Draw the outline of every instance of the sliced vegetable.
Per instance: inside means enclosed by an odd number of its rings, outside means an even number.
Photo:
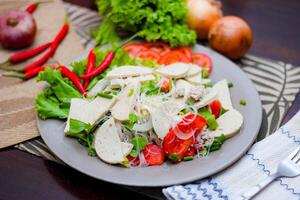
[[[130,43],[128,44],[127,44],[122,48],[126,51],[132,56],[136,56],[136,54],[142,51],[150,50],[149,49],[149,48],[146,44],[140,43]]]
[[[145,50],[143,51],[142,51],[135,53],[134,57],[137,57],[143,59],[147,59],[151,60],[156,61],[160,58],[160,54],[158,52],[151,50]]]
[[[181,51],[176,50],[172,50],[168,52],[161,56],[159,60],[158,61],[159,64],[164,65],[168,65],[179,62],[186,63],[190,63],[190,59],[187,57],[186,57],[185,53],[184,53]]]
[[[163,164],[165,158],[165,154],[163,148],[160,147],[154,144],[147,144],[142,152],[148,165],[151,166],[155,165],[159,165]]]
[[[192,58],[192,63],[193,63],[201,67],[202,67],[202,73],[206,75],[210,75],[211,74],[213,65],[212,66],[212,61],[209,56],[206,55],[202,53],[193,53]]]
[[[170,129],[163,141],[163,148],[165,153],[171,161],[176,162],[180,162],[183,158],[190,147],[193,143],[193,139],[192,137],[188,139],[184,140],[180,139],[175,135],[174,130]]]
[[[220,116],[222,108],[222,106],[221,102],[217,99],[213,101],[212,101],[209,106],[213,115],[214,115],[216,119]]]

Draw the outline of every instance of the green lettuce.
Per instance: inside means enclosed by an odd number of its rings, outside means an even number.
[[[82,96],[68,79],[62,77],[60,70],[55,70],[49,67],[44,70],[44,71],[40,72],[37,78],[38,81],[46,81],[49,85],[49,87],[43,90],[35,99],[35,108],[38,114],[41,119],[56,118],[62,119],[67,118],[69,111],[70,103],[72,98],[81,98]]]
[[[120,40],[116,30],[119,29],[123,30],[131,34],[137,33],[137,35],[147,40],[147,41],[162,40],[168,42],[172,48],[181,45],[192,45],[196,43],[196,35],[195,31],[189,29],[186,23],[186,19],[187,9],[185,5],[185,0],[138,0],[140,1],[132,0],[125,1],[121,0],[95,0],[100,13],[104,18],[98,29],[93,31],[93,35],[97,42],[101,45]]]
[[[60,106],[60,102],[59,101],[55,96],[53,92],[50,88],[48,88],[44,90],[39,94],[38,94],[35,100],[35,105],[36,111],[37,111],[40,118],[44,120],[48,118],[55,118],[64,119],[68,117],[69,110],[68,107],[66,107]]]

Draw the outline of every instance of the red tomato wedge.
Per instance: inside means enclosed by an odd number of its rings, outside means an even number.
[[[166,79],[164,80],[163,81],[163,82],[161,86],[161,91],[166,92],[168,92],[170,89],[170,79]]]
[[[163,140],[163,147],[164,151],[170,160],[174,162],[179,162],[182,160],[189,148],[193,143],[193,137],[191,137],[188,139],[184,140],[180,139],[175,135],[174,130],[170,129],[170,130]]]
[[[191,63],[192,61],[192,53],[193,55],[192,50],[190,47],[186,46],[182,46],[180,47],[179,47],[175,50],[181,51],[190,61]]]
[[[160,147],[154,144],[147,144],[142,152],[144,155],[146,161],[148,165],[152,166],[153,165],[159,165],[163,164],[163,163],[165,159],[165,154],[163,148]]]
[[[154,42],[146,43],[145,46],[146,44],[148,48],[153,51],[157,52],[161,55],[163,55],[171,50],[168,44],[164,42],[158,41]]]
[[[142,43],[131,43],[127,44],[123,47],[125,51],[127,51],[131,56],[135,56],[136,54],[137,53],[143,51],[149,50],[149,47],[146,45]]]
[[[159,53],[152,50],[145,50],[135,53],[134,57],[137,57],[143,59],[147,59],[157,61],[160,57]]]
[[[159,60],[158,61],[159,64],[169,65],[170,64],[178,62],[189,63],[190,63],[190,61],[183,52],[176,50],[171,50],[171,51],[161,56]]]
[[[199,66],[204,68],[203,73],[209,75],[211,73],[212,69],[212,62],[209,56],[206,55],[201,53],[194,53],[192,56],[192,63],[193,63]]]
[[[187,134],[194,130],[195,134],[196,135],[197,135],[202,132],[202,130],[205,126],[207,122],[206,121],[204,118],[199,115],[192,114],[188,114],[184,116],[181,122],[178,123],[177,126],[183,133],[187,133]]]
[[[214,115],[216,119],[219,117],[222,109],[222,105],[220,101],[217,99],[215,100],[209,104],[209,106],[213,115]]]
[[[195,147],[190,147],[185,154],[185,157],[194,156],[196,152],[196,151]]]

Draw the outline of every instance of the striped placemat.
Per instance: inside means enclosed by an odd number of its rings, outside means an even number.
[[[246,55],[244,58],[237,62],[237,63],[254,83],[262,101],[263,109],[263,120],[261,129],[257,138],[258,141],[266,137],[275,131],[278,127],[285,113],[292,103],[300,87],[300,67],[296,67],[290,64],[254,56],[250,55]],[[95,43],[90,36],[90,29],[96,28],[101,23],[101,19],[97,12],[91,10],[67,3],[65,3],[65,7],[71,22],[76,28],[77,32],[81,39],[82,44],[88,49],[92,48],[95,44]],[[43,139],[39,138],[16,145],[17,148],[54,161],[60,162],[51,152],[42,140]]]

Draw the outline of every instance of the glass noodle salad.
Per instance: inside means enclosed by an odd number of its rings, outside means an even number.
[[[55,82],[46,80],[51,85],[36,98],[37,111],[42,119],[55,118],[66,119],[65,135],[76,139],[88,148],[89,155],[99,157],[103,162],[111,164],[120,164],[127,167],[142,167],[162,164],[170,161],[174,163],[193,160],[197,157],[207,157],[210,152],[219,150],[226,139],[238,133],[243,123],[243,117],[240,112],[233,108],[230,96],[230,89],[227,80],[221,80],[213,84],[209,78],[212,68],[212,61],[207,55],[199,53],[193,53],[189,47],[180,47],[171,50],[165,43],[132,43],[119,50],[110,67],[97,77],[92,79],[86,97],[65,91],[67,98],[62,98],[57,91],[63,80],[67,84],[71,84],[64,79]],[[71,64],[75,73],[83,75],[86,64],[86,59]],[[39,80],[45,80],[44,73],[53,74],[56,70],[49,68],[39,74]],[[55,98],[52,103],[52,107],[46,109],[45,102],[49,97]],[[96,59],[103,59],[103,50],[96,50]],[[65,87],[64,88],[74,89],[74,87]]]

